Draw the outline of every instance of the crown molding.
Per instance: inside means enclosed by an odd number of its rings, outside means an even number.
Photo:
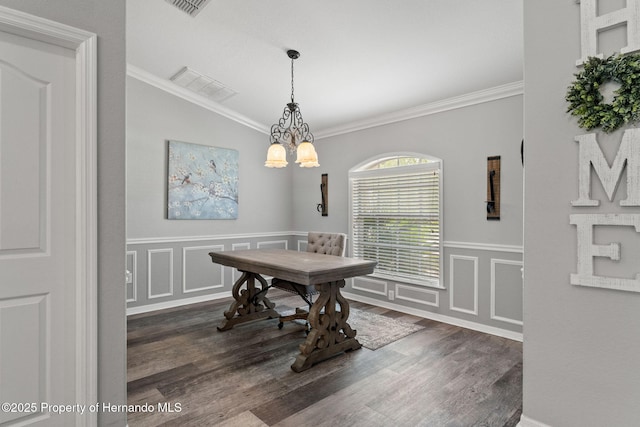
[[[313,133],[316,140],[393,123],[429,115],[483,103],[514,96],[522,95],[524,92],[524,86],[523,81],[515,82],[458,96],[411,108],[358,121],[347,124],[326,129]]]
[[[314,136],[316,140],[389,124],[420,117],[452,110],[514,96],[522,95],[524,91],[523,81],[515,82],[454,97],[415,107],[361,120],[338,126],[314,132]],[[127,75],[220,115],[264,134],[269,134],[269,127],[257,122],[222,105],[196,94],[173,83],[169,80],[160,78],[134,65],[127,64]]]
[[[185,100],[250,128],[265,134],[269,134],[269,129],[268,127],[215,102],[179,86],[168,80],[160,78],[140,68],[127,63],[127,75]]]

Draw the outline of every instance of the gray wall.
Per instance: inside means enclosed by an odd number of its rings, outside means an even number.
[[[600,184],[593,180],[594,197],[602,202],[597,208],[571,207],[570,202],[578,197],[578,145],[573,138],[587,132],[577,126],[577,121],[566,114],[565,93],[579,69],[574,66],[580,55],[580,5],[573,1],[537,0],[524,3],[525,53],[525,139],[526,143],[525,194],[525,264],[524,405],[521,427],[546,425],[559,426],[637,426],[640,419],[640,341],[637,334],[640,329],[640,294],[628,292],[574,286],[569,283],[569,274],[577,272],[576,227],[569,224],[569,214],[610,213],[640,213],[637,207],[620,207],[618,202],[627,191],[624,177],[613,203],[603,197]],[[622,255],[635,259],[633,271],[638,272],[638,249],[629,251],[629,242],[638,246],[639,238],[630,226],[618,231],[600,227],[597,243],[622,242]],[[599,142],[610,160],[621,140],[623,129],[608,135],[597,132]],[[601,39],[605,55],[619,49],[625,40],[623,26]],[[620,272],[621,265],[605,262],[596,264],[596,274],[606,274],[608,269],[621,277],[633,277]],[[600,0],[601,5],[615,9],[611,2]],[[617,1],[617,7],[624,6],[624,2]]]
[[[523,135],[522,95],[502,99],[319,140],[316,144],[321,167],[312,169],[294,168],[293,185],[293,230],[321,229],[348,232],[348,170],[373,157],[392,152],[405,151],[431,155],[443,159],[444,195],[444,239],[448,241],[475,242],[489,244],[522,245],[522,167],[520,159],[520,145]],[[501,155],[502,195],[500,221],[486,221],[486,189],[487,156]],[[322,217],[315,209],[320,200],[319,186],[321,173],[328,173],[329,185],[329,217]]]
[[[93,32],[98,35],[98,208],[98,372],[98,397],[100,402],[109,402],[123,405],[126,401],[126,332],[124,298],[124,290],[122,285],[123,255],[125,248],[125,16],[125,0],[69,0],[61,1],[39,0],[0,0],[1,5]],[[100,413],[99,418],[100,425],[121,426],[125,424],[126,413]]]
[[[321,167],[308,170],[294,167],[293,186],[293,228],[298,231],[309,230],[348,232],[348,170],[367,160],[390,152],[414,152],[434,156],[443,160],[444,245],[442,289],[427,288],[399,282],[377,279],[358,279],[347,285],[346,291],[354,298],[490,332],[505,334],[495,328],[509,331],[506,336],[517,338],[522,329],[522,279],[521,272],[522,250],[522,188],[523,170],[520,155],[520,146],[523,135],[523,97],[518,95],[378,127],[319,140],[316,144]],[[486,190],[487,156],[501,155],[501,220],[492,222],[486,219]],[[319,187],[321,173],[327,173],[329,182],[329,215],[323,218],[315,209],[320,200]]]
[[[263,167],[269,143],[268,136],[237,123],[134,78],[127,78],[127,239],[172,238],[203,236],[232,235],[248,233],[281,232],[291,230],[291,168],[271,169]],[[168,220],[166,199],[167,189],[167,139],[239,150],[239,211],[237,220]]]

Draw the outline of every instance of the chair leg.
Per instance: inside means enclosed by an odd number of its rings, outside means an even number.
[[[309,311],[311,310],[313,303],[313,295],[311,294],[309,294],[307,304],[308,302]],[[305,318],[306,322],[306,334],[308,335],[310,332],[310,328],[311,330],[310,324],[308,320],[308,311],[307,313],[307,317]]]
[[[307,324],[307,330],[309,330],[309,325],[307,320],[308,314],[309,313],[305,310],[297,307],[295,313],[290,315],[284,316],[280,316],[279,318],[278,329],[282,329],[284,322],[288,321],[299,320],[305,320]]]
[[[308,311],[296,307],[295,313],[291,315],[285,316],[280,316],[279,319],[278,328],[282,329],[285,321],[300,320],[305,320],[306,332],[307,336],[310,332],[310,325],[308,321]],[[310,310],[313,305],[313,294],[303,294],[300,290],[296,289],[300,297],[307,303]]]

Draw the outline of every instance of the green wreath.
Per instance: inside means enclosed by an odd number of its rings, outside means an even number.
[[[590,57],[584,64],[583,70],[575,75],[576,79],[569,87],[565,99],[570,104],[567,111],[578,118],[579,126],[588,130],[600,127],[606,132],[611,132],[626,124],[633,123],[640,119],[640,54],[622,56],[614,55],[604,59]],[[603,96],[600,91],[600,87],[610,81],[615,82],[621,85],[614,93],[613,101],[609,104],[603,102]]]

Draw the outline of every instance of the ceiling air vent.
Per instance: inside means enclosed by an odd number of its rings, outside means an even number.
[[[211,0],[165,0],[169,3],[175,6],[184,12],[193,17],[195,17]]]
[[[172,81],[178,85],[216,102],[220,103],[225,100],[236,94],[236,92],[226,87],[221,83],[211,78],[193,70],[187,67],[184,67],[170,79]]]

